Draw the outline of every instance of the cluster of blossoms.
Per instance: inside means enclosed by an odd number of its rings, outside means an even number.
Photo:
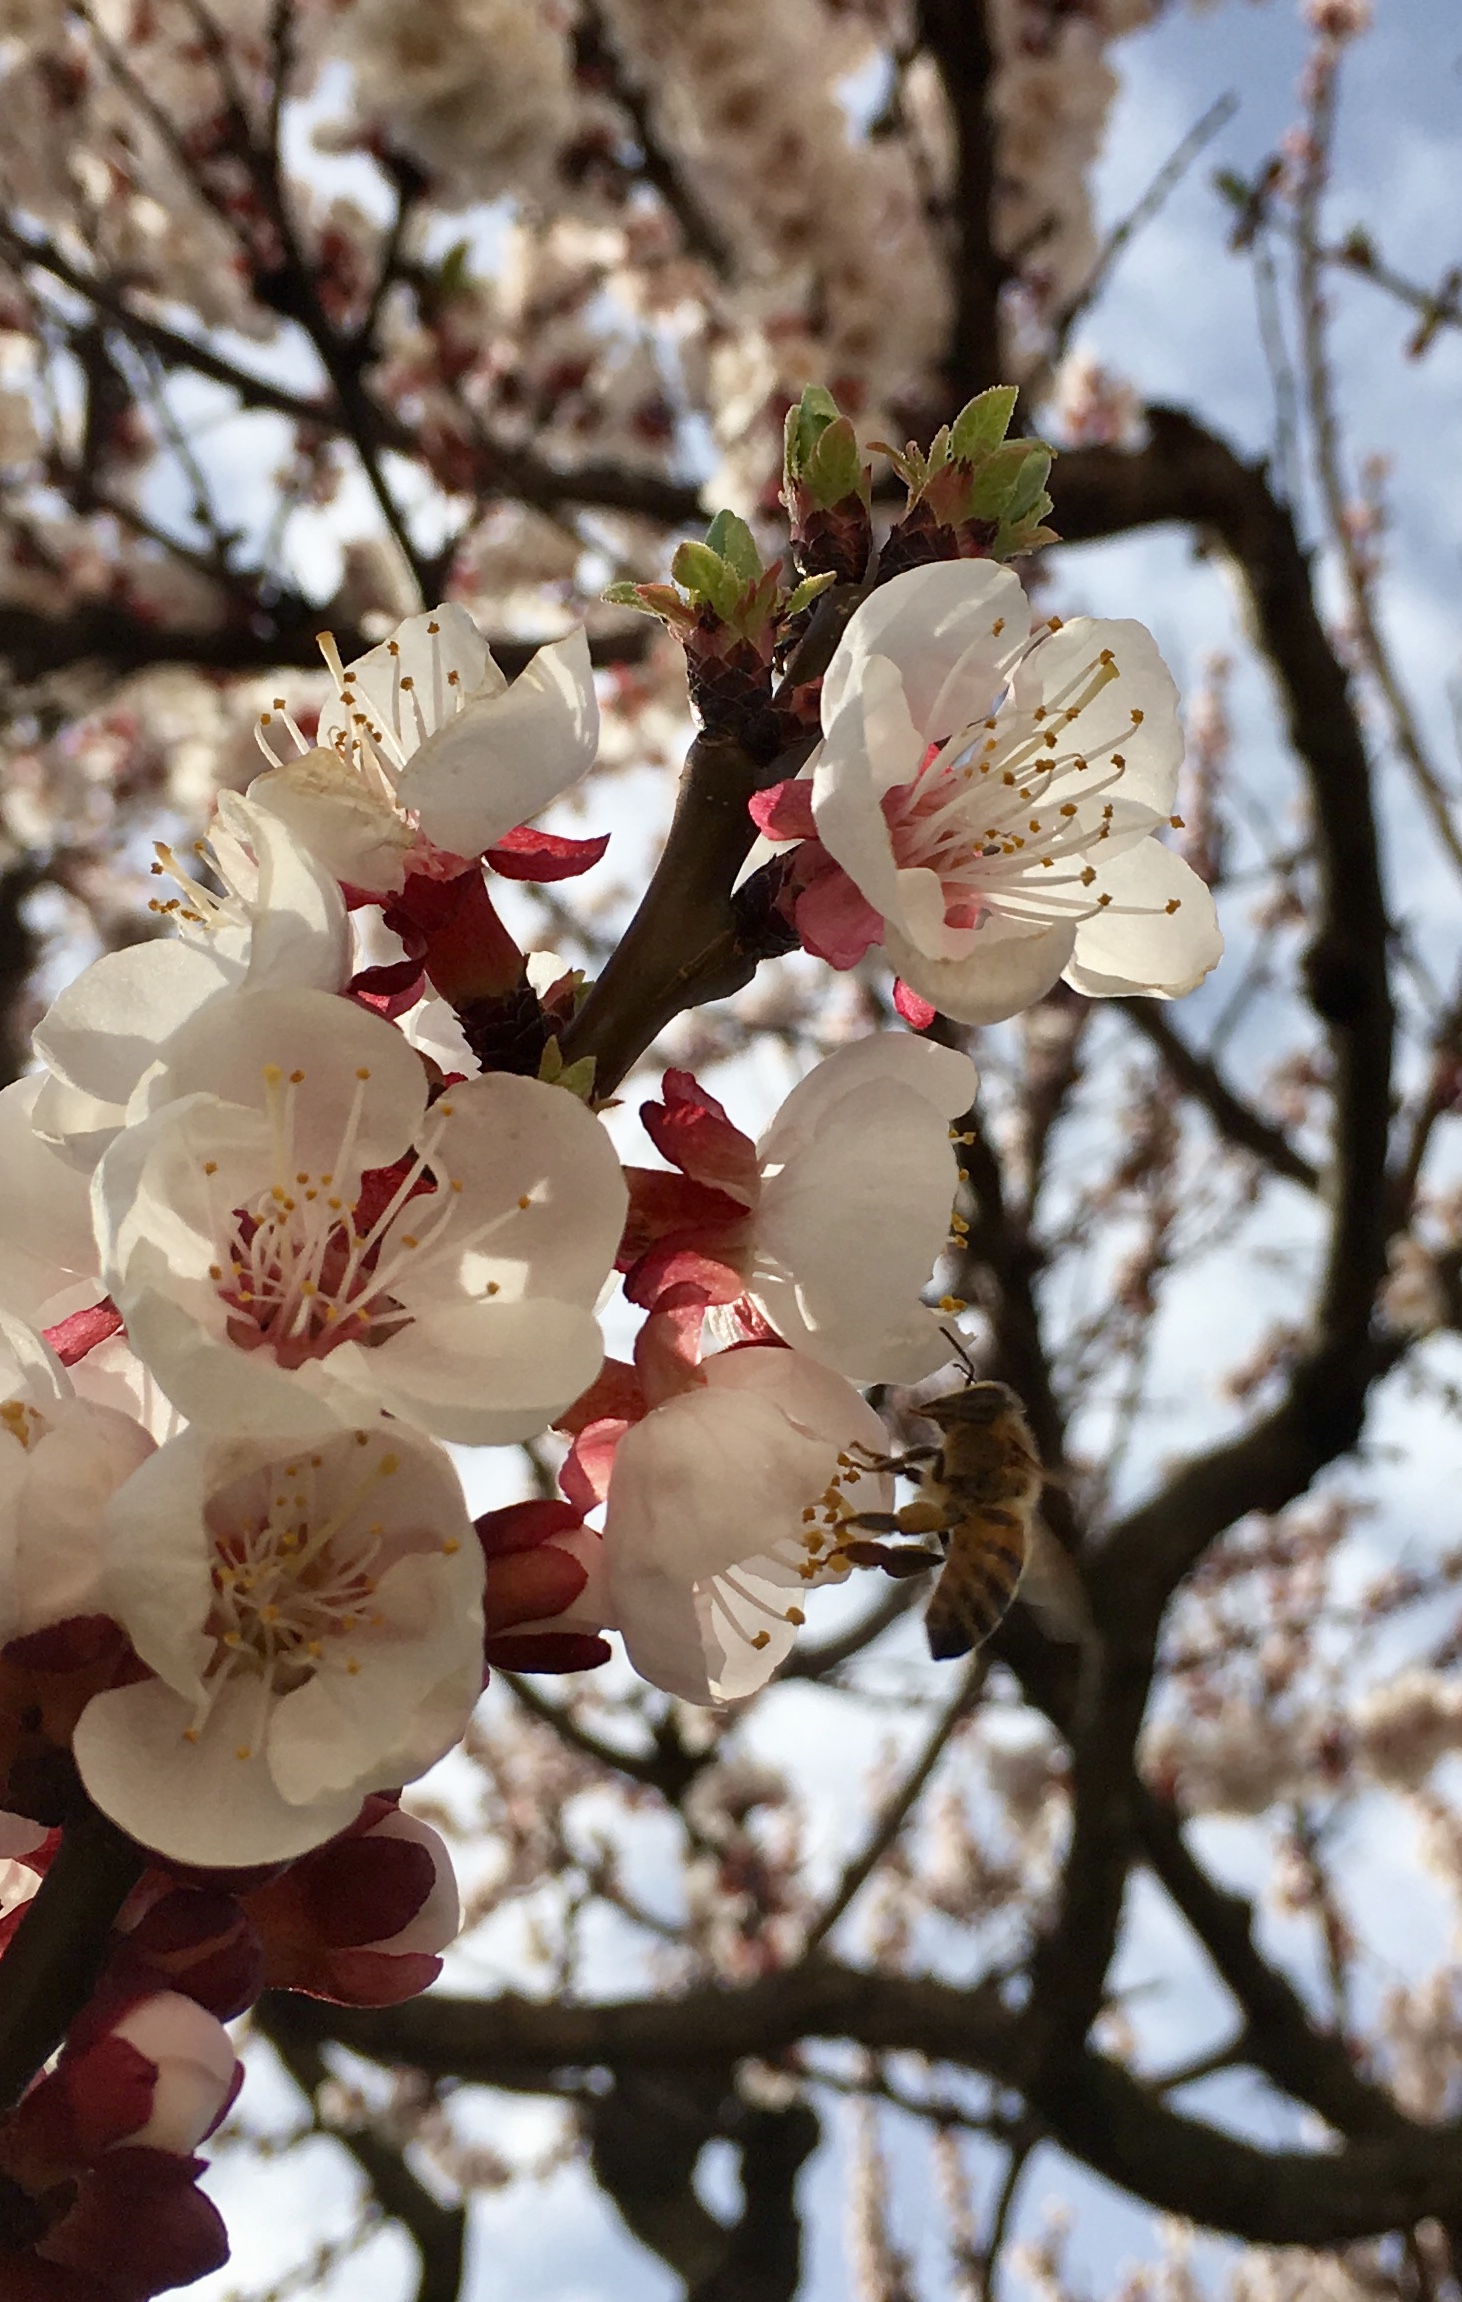
[[[543,648],[510,685],[465,611],[444,603],[348,665],[322,640],[336,695],[310,736],[283,702],[262,715],[260,769],[188,856],[158,847],[155,938],[100,957],[62,991],[34,1034],[38,1068],[0,1098],[0,1761],[14,1931],[81,1803],[135,1843],[143,1878],[117,1912],[97,1992],[55,2065],[0,2128],[0,2264],[27,2264],[28,2295],[130,2302],[208,2268],[223,2241],[192,2157],[237,2081],[223,2023],[269,1984],[373,2004],[426,1987],[457,1924],[447,1850],[398,1795],[462,1739],[490,1666],[567,1672],[608,1660],[611,1628],[643,1679],[693,1704],[753,1694],[787,1657],[812,1591],[887,1558],[860,1530],[896,1524],[885,1430],[859,1386],[922,1383],[952,1356],[936,1271],[950,1243],[957,1123],[976,1091],[969,1057],[904,1030],[857,1039],[813,1068],[755,1142],[688,1071],[670,1069],[640,1117],[663,1166],[623,1166],[595,1093],[593,1050],[565,1058],[583,987],[551,954],[522,952],[493,903],[496,880],[568,880],[606,847],[533,827],[596,758],[598,705],[583,632]],[[881,948],[906,1022],[1010,1016],[1064,977],[1086,994],[1187,989],[1219,955],[1209,891],[1161,840],[1180,754],[1173,684],[1139,625],[1032,622],[1016,576],[978,556],[911,566],[864,597],[796,724],[822,723],[805,771],[750,798],[742,845],[765,833],[775,933],[846,969]],[[708,715],[745,703],[763,607],[794,619],[828,579],[782,594],[726,518],[678,566],[747,596],[688,609],[693,690]],[[561,1494],[471,1516],[449,1447],[499,1447],[562,1432]],[[99,2246],[139,2182],[156,2198],[147,2243]],[[630,1358],[607,1358],[599,1319],[615,1279],[637,1326]],[[774,711],[747,722],[775,773]]]

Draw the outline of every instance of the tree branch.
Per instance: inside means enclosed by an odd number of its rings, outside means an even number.
[[[987,105],[994,64],[984,0],[920,0],[917,18],[920,40],[936,63],[953,114],[958,152],[956,181],[950,205],[951,267],[955,304],[952,334],[944,366],[950,414],[977,392],[1001,381],[1003,373],[999,323],[999,292],[1008,272],[994,245],[995,136]]]
[[[465,2204],[444,2205],[412,2174],[400,2151],[367,2126],[354,2129],[321,2125],[321,2129],[348,2151],[368,2183],[385,2215],[399,2223],[416,2249],[420,2271],[413,2302],[460,2302],[468,2218]],[[320,2087],[330,2075],[318,2039],[300,2031],[291,2020],[299,2001],[278,1994],[261,2002],[254,2019],[313,2108]]]
[[[1134,1029],[1156,1049],[1175,1084],[1204,1109],[1222,1138],[1256,1157],[1274,1173],[1315,1194],[1321,1189],[1321,1178],[1312,1163],[1293,1147],[1285,1133],[1240,1099],[1228,1086],[1211,1060],[1191,1048],[1168,1019],[1162,1005],[1148,998],[1123,998],[1115,1002]]]
[[[844,2038],[875,2052],[906,2050],[981,2072],[1002,2086],[1028,2087],[1022,2018],[1003,2007],[992,1984],[965,1991],[930,1978],[866,1974],[822,1959],[739,1990],[709,1985],[677,1998],[586,2006],[432,1996],[379,2010],[340,2009],[302,2000],[292,2018],[307,2036],[335,2038],[371,2058],[483,2084],[547,2090],[555,2073],[588,2068],[686,2070],[784,2052],[806,2037]],[[1096,2172],[1147,2203],[1259,2244],[1333,2247],[1433,2217],[1462,2217],[1462,2129],[1452,2126],[1363,2139],[1317,2152],[1261,2149],[1167,2106],[1119,2064],[1081,2049],[1027,2088],[1030,2109],[1051,2139]]]

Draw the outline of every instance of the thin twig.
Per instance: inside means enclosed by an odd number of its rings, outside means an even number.
[[[1314,58],[1313,93],[1308,119],[1309,158],[1301,179],[1296,212],[1297,266],[1304,370],[1315,466],[1331,541],[1344,571],[1355,638],[1366,668],[1385,703],[1395,747],[1406,766],[1439,839],[1457,869],[1462,872],[1462,837],[1454,823],[1448,793],[1426,753],[1419,729],[1381,633],[1372,593],[1372,579],[1349,521],[1337,419],[1329,372],[1322,255],[1318,227],[1321,200],[1327,186],[1337,98],[1338,48],[1322,42]]]
[[[1156,217],[1195,160],[1241,108],[1238,94],[1231,89],[1218,97],[1206,110],[1161,167],[1132,209],[1120,220],[1107,237],[1088,276],[1061,311],[1055,326],[1051,365],[1059,364],[1075,323],[1096,300],[1132,239]]]
[[[825,1940],[899,1836],[956,1731],[979,1698],[989,1666],[989,1654],[980,1649],[967,1662],[957,1688],[928,1737],[921,1755],[899,1788],[885,1806],[862,1850],[846,1867],[830,1902],[812,1925],[804,1940],[803,1955],[808,1955]]]

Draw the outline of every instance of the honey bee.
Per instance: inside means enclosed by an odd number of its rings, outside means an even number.
[[[864,1563],[905,1575],[944,1560],[925,1616],[929,1648],[936,1661],[966,1655],[991,1635],[1011,1605],[1031,1553],[1036,1508],[1046,1476],[1020,1400],[1006,1384],[972,1379],[963,1388],[920,1405],[918,1412],[938,1427],[940,1442],[892,1456],[866,1458],[864,1468],[905,1476],[922,1489],[919,1499],[892,1512],[853,1515],[845,1524],[875,1533],[938,1536],[943,1554],[920,1549],[885,1552],[881,1545],[849,1546],[854,1559],[865,1549]]]

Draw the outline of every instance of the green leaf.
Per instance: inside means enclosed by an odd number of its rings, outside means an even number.
[[[562,1068],[556,1083],[586,1103],[591,1102],[597,1061],[597,1056],[590,1055],[578,1059]]]
[[[803,578],[784,603],[783,614],[789,617],[799,614],[836,581],[836,575],[833,570]]]
[[[823,430],[806,462],[804,483],[820,508],[831,509],[852,497],[867,505],[870,493],[867,469],[863,463],[854,427],[847,416],[839,416]]]
[[[677,548],[672,559],[671,574],[687,593],[697,597],[711,598],[724,584],[726,569],[721,555],[709,544],[684,540]]]
[[[805,386],[800,402],[788,410],[784,430],[785,474],[789,485],[803,478],[821,436],[830,425],[839,420],[839,411],[831,393],[822,385]]]
[[[1017,489],[1029,450],[1029,443],[1022,441],[1006,441],[986,455],[971,478],[964,516],[985,519],[998,519],[1006,514]]]
[[[639,584],[629,581],[620,581],[606,588],[602,596],[606,603],[657,616],[673,624],[694,623],[694,612],[670,584]]]
[[[763,572],[761,558],[751,531],[747,523],[729,510],[722,510],[716,515],[707,531],[705,545],[733,569],[744,585],[757,583]]]
[[[1020,468],[1013,493],[1005,508],[1004,517],[1012,523],[1017,522],[1033,511],[1044,490],[1053,460],[1052,452],[1041,444],[1019,443],[1029,449]]]
[[[983,391],[967,403],[955,420],[951,434],[951,453],[957,461],[974,462],[984,453],[997,447],[1004,441],[1018,398],[1018,386],[996,386]]]

